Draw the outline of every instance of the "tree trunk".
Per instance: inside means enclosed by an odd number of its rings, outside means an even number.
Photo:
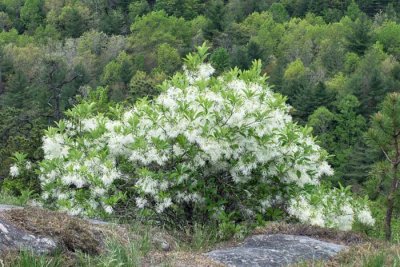
[[[57,87],[55,90],[55,99],[54,116],[56,121],[58,121],[60,120],[62,116],[61,107],[61,93],[59,89]]]
[[[184,210],[187,223],[190,225],[194,225],[194,207],[192,203],[186,203],[185,207],[184,205]]]
[[[386,240],[390,241],[391,239],[391,224],[393,211],[394,201],[394,195],[396,191],[398,182],[397,177],[396,175],[396,178],[393,179],[390,192],[387,198],[387,208],[385,220],[385,236]],[[393,170],[397,172],[397,167],[396,170]]]
[[[0,96],[4,91],[4,84],[2,78],[2,70],[0,65]]]
[[[394,146],[396,153],[395,159],[392,163],[392,173],[393,177],[391,186],[390,191],[387,198],[387,208],[385,220],[385,236],[386,240],[390,241],[392,236],[391,225],[393,210],[394,203],[394,199],[398,186],[399,181],[398,178],[398,168],[400,160],[400,152],[397,139],[398,137],[396,133],[394,136]]]

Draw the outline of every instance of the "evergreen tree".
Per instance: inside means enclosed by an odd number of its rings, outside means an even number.
[[[329,107],[330,103],[331,103],[334,96],[327,91],[325,85],[320,82],[314,87],[311,85],[305,85],[297,89],[295,93],[292,97],[292,103],[296,110],[295,116],[299,118],[301,121],[305,122],[315,109],[321,106]]]
[[[21,18],[25,26],[29,31],[33,32],[43,21],[44,17],[43,4],[44,0],[28,0],[30,1],[25,1],[25,3],[22,7],[20,11]]]
[[[210,59],[213,64],[213,66],[215,66],[217,72],[220,73],[228,69],[228,68],[230,64],[230,57],[228,52],[225,48],[219,47],[221,48],[217,48],[211,55]]]
[[[373,116],[372,123],[367,135],[370,144],[382,151],[390,165],[390,169],[386,171],[390,172],[389,178],[391,181],[391,185],[388,193],[387,194],[387,208],[385,220],[385,236],[387,240],[391,240],[392,235],[392,231],[391,227],[395,196],[398,192],[399,182],[400,149],[400,93],[391,93],[385,98],[380,111]]]
[[[354,52],[360,55],[364,53],[371,43],[372,38],[371,37],[371,26],[372,24],[369,18],[365,14],[361,14],[361,16],[357,18],[349,24],[350,30],[346,37],[347,41],[347,45],[350,51]]]
[[[372,166],[379,158],[376,152],[368,146],[367,146],[363,140],[359,140],[358,142],[353,145],[349,153],[346,153],[339,165],[336,169],[337,177],[340,177],[343,184],[351,184],[353,187],[353,189],[362,187],[369,177]]]

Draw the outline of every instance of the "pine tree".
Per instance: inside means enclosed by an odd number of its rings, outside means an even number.
[[[354,145],[350,152],[346,156],[340,166],[336,167],[336,171],[346,185],[347,184],[357,185],[359,186],[363,184],[366,180],[369,174],[372,165],[377,158],[376,153],[368,146],[361,140]]]
[[[392,233],[391,228],[392,218],[394,206],[394,200],[395,196],[398,192],[399,182],[400,149],[400,93],[390,93],[385,99],[382,106],[382,109],[372,117],[372,124],[367,135],[371,145],[381,150],[390,164],[391,170],[387,170],[390,174],[391,185],[387,197],[387,208],[385,220],[385,236],[387,240],[391,240]]]
[[[350,24],[350,30],[346,37],[347,41],[347,45],[350,50],[360,55],[364,53],[371,43],[371,22],[369,18],[363,13],[360,17]]]
[[[315,109],[322,106],[329,107],[329,106],[333,99],[333,95],[326,89],[324,84],[320,82],[315,86],[313,87],[309,84],[305,83],[299,84],[300,87],[292,89],[296,89],[292,98],[293,99],[292,103],[296,110],[295,116],[299,118],[300,120],[305,122]]]

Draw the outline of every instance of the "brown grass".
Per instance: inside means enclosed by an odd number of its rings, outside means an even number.
[[[172,264],[172,266],[177,267],[223,267],[227,265],[225,265],[215,262],[203,255],[196,253],[196,254],[188,252],[182,252],[176,251],[178,252],[172,252],[167,255],[168,259]]]
[[[274,222],[262,227],[256,228],[253,232],[253,234],[284,234],[306,236],[325,241],[346,245],[355,245],[373,241],[369,237],[364,234],[348,231],[340,231],[340,230],[324,228],[302,224],[289,224],[282,222]]]
[[[392,244],[385,242],[378,242],[369,242],[362,244],[350,247],[347,251],[343,251],[329,261],[324,264],[324,266],[333,267],[345,266],[360,267],[364,266],[366,262],[367,262],[375,257],[380,254],[383,254],[384,262],[385,260],[384,266],[399,266],[400,245]]]

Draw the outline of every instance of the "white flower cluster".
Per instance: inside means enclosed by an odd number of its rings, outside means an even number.
[[[43,139],[43,146],[44,154],[46,159],[53,159],[62,157],[66,157],[68,155],[68,151],[69,147],[65,144],[64,138],[61,134],[56,134],[56,135],[49,137],[45,136]]]
[[[19,170],[18,166],[15,164],[13,164],[10,168],[10,175],[11,177],[15,177],[19,176],[20,171]]]
[[[46,158],[41,164],[41,180],[44,191],[43,197],[63,209],[75,214],[89,214],[99,209],[107,213],[112,212],[112,204],[117,202],[114,181],[127,179],[135,184],[134,189],[135,201],[138,209],[150,208],[159,213],[171,208],[189,204],[203,207],[213,199],[222,197],[218,190],[238,196],[236,207],[242,207],[243,213],[250,215],[265,210],[276,202],[279,189],[285,197],[289,187],[302,189],[306,185],[318,186],[320,178],[334,173],[325,160],[326,154],[313,140],[308,129],[296,125],[289,114],[290,107],[286,105],[284,97],[272,92],[261,73],[261,65],[257,61],[249,71],[240,71],[235,69],[218,77],[212,77],[214,70],[210,64],[200,64],[195,71],[186,69],[162,85],[164,92],[153,101],[139,101],[133,109],[113,109],[113,116],[99,115],[91,111],[93,103],[83,103],[69,111],[70,120],[60,122],[59,127],[50,129],[44,139],[43,146]],[[297,204],[291,203],[291,214],[305,221],[313,218],[313,224],[324,225],[333,224],[307,206],[307,198]],[[212,210],[224,210],[225,207],[212,203]],[[285,202],[284,198],[279,195],[279,202]],[[368,220],[367,214],[361,216]],[[119,162],[124,162],[122,169]]]
[[[111,196],[108,193],[116,179],[122,179],[122,174],[116,167],[116,159],[108,153],[107,137],[110,133],[106,129],[100,130],[103,120],[100,116],[96,118],[83,119],[76,123],[69,121],[61,121],[59,130],[54,134],[54,129],[49,130],[47,134],[43,139],[43,149],[45,153],[45,159],[40,165],[40,169],[41,173],[39,177],[44,193],[41,198],[51,203],[60,209],[68,212],[73,215],[80,214],[90,214],[100,209],[107,213],[112,213],[113,209],[108,203]],[[84,195],[87,201],[78,200]],[[61,128],[66,130],[61,132]],[[80,136],[85,136],[85,138],[80,138]],[[98,134],[94,134],[97,130]]]
[[[356,220],[365,225],[373,226],[375,222],[366,203],[363,203],[352,198],[350,194],[344,189],[325,190],[319,189],[311,195],[310,193],[304,192],[296,198],[291,199],[288,210],[289,214],[299,219],[303,223],[308,223],[312,225],[316,225],[322,227],[337,228],[343,230],[348,230],[352,229],[353,224]]]
[[[14,158],[14,162],[16,162],[10,166],[9,172],[10,176],[14,178],[25,175],[26,173],[26,171],[28,171],[32,170],[32,162],[28,160],[26,160],[26,156],[25,154],[17,153],[15,154],[18,154],[23,157],[21,158],[17,158],[19,157]]]

